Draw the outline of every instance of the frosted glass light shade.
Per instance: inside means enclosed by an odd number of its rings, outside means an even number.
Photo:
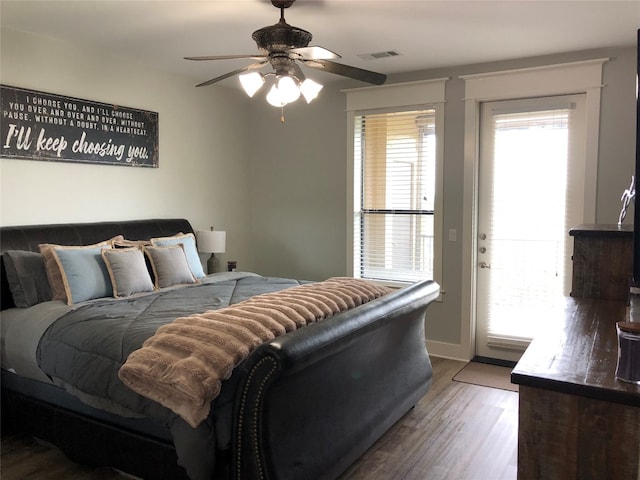
[[[226,231],[202,230],[196,232],[196,236],[198,251],[204,253],[224,253],[226,248]]]
[[[258,72],[253,72],[245,74],[239,76],[240,82],[246,94],[251,97],[262,87],[265,82],[264,76]]]
[[[287,104],[284,100],[280,91],[277,86],[278,85],[273,85],[266,97],[267,102],[271,105],[275,107],[283,107]]]
[[[295,101],[299,98],[300,94],[300,89],[297,84],[297,83],[292,77],[288,76],[283,76],[278,80],[277,85],[283,100],[286,103],[291,103]]]
[[[306,79],[300,86],[300,90],[305,99],[307,103],[309,103],[316,98],[323,87],[322,85],[310,79]]]

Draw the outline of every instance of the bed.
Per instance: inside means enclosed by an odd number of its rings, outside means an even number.
[[[199,277],[191,270],[197,282],[171,283],[189,264],[188,241],[194,235],[190,223],[182,218],[133,221],[1,227],[0,231],[1,269],[2,413],[3,428],[16,428],[58,446],[68,457],[82,464],[111,467],[145,479],[335,479],[422,397],[430,387],[432,370],[425,344],[424,327],[426,309],[440,291],[434,281],[424,281],[347,306],[301,328],[293,327],[249,350],[221,381],[214,399],[205,404],[201,420],[191,421],[165,402],[135,391],[123,373],[133,357],[153,347],[153,339],[177,323],[177,319],[203,315],[217,316],[226,312],[253,311],[256,299],[290,296],[287,311],[312,310],[304,298],[294,296],[316,291],[325,282],[305,282],[293,279],[264,277],[250,272],[227,272]],[[75,279],[72,269],[97,246],[108,267],[109,294],[97,293],[85,278],[87,267]],[[64,272],[67,301],[53,299],[53,287],[41,279],[47,259],[40,245],[55,245],[57,262]],[[127,255],[139,261],[140,251],[153,286],[149,289],[118,262]],[[106,241],[114,251],[101,246]],[[170,242],[151,243],[151,239]]]

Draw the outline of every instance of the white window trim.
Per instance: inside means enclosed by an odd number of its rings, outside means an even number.
[[[600,112],[603,64],[610,59],[600,58],[591,60],[504,71],[461,76],[465,83],[465,126],[464,149],[463,198],[463,247],[461,344],[455,355],[459,358],[472,358],[475,353],[475,289],[477,228],[478,160],[479,110],[481,102],[487,101],[586,93],[586,146],[584,223],[595,223]]]
[[[382,109],[431,106],[435,108],[436,136],[436,177],[434,211],[434,279],[441,287],[441,294],[446,293],[442,281],[443,216],[443,204],[444,122],[445,86],[448,78],[441,78],[424,81],[410,82],[343,90],[347,98],[347,170],[346,174],[347,188],[347,244],[346,253],[347,275],[354,276],[354,216],[355,212],[354,171],[354,128],[356,115]]]

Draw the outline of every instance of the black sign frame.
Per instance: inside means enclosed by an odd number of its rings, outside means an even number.
[[[116,165],[159,168],[158,113],[17,87],[0,84],[0,158]]]

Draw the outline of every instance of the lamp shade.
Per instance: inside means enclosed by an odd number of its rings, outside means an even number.
[[[226,246],[226,231],[202,230],[196,232],[197,245],[199,252],[206,253],[224,253]]]

